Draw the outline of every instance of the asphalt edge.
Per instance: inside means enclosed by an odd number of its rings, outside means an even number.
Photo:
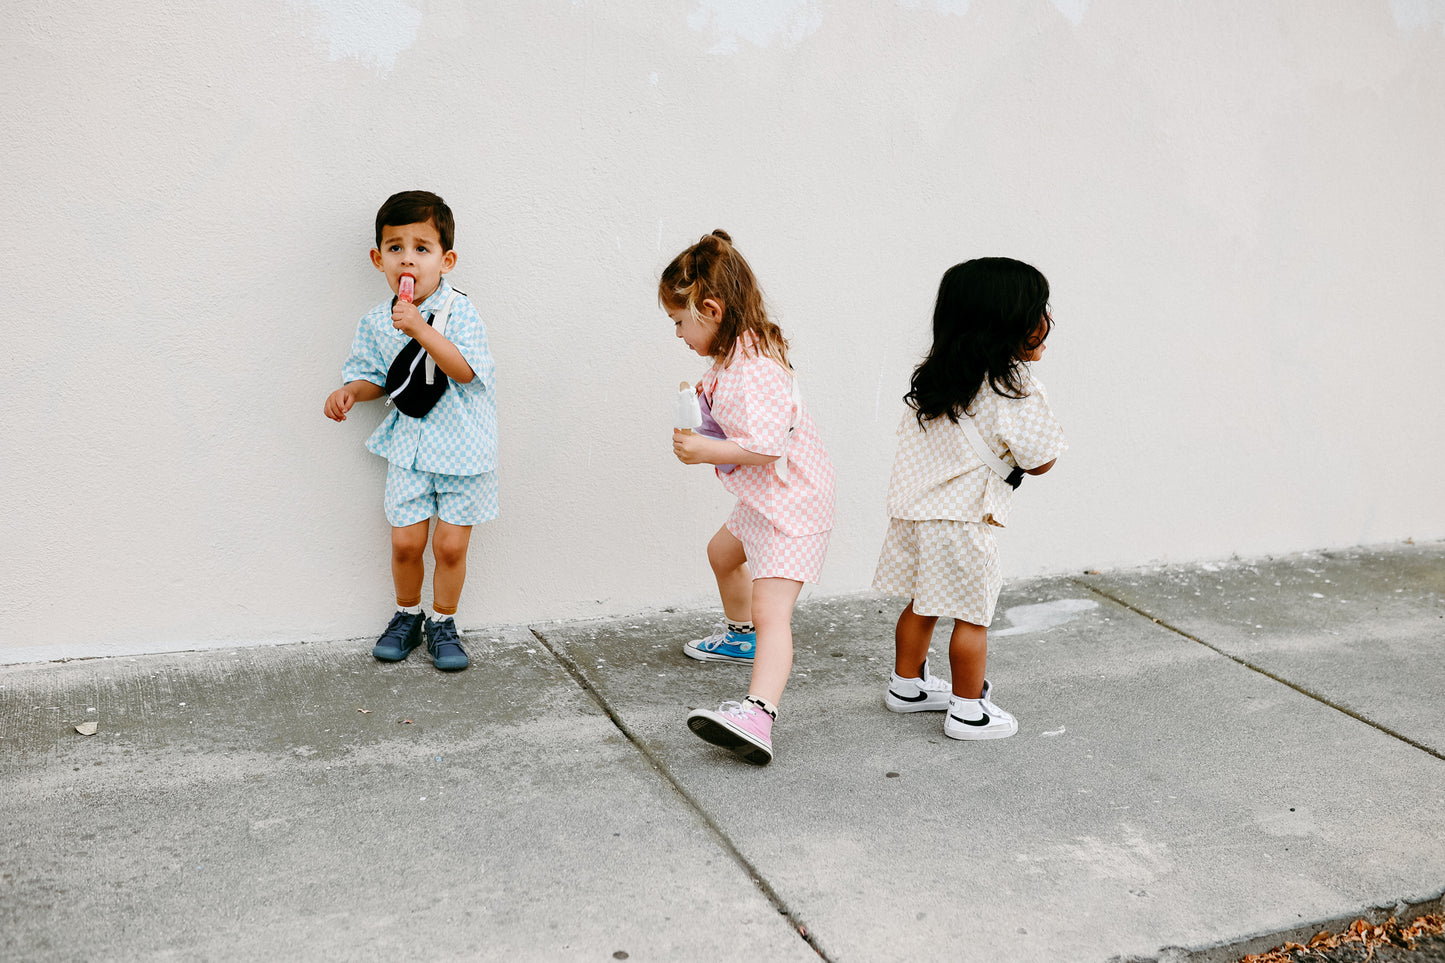
[[[1106,963],[1238,963],[1245,956],[1265,952],[1289,942],[1305,944],[1321,931],[1340,932],[1361,917],[1374,924],[1380,924],[1393,917],[1404,926],[1420,916],[1431,914],[1445,914],[1445,888],[1438,893],[1424,900],[1402,899],[1394,903],[1372,905],[1348,914],[1332,917],[1284,930],[1261,934],[1199,948],[1163,947],[1156,957],[1118,956],[1110,958]]]

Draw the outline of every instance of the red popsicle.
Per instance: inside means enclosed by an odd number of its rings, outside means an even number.
[[[399,300],[409,303],[413,303],[414,293],[415,276],[409,273],[404,273],[399,277],[398,296]]]

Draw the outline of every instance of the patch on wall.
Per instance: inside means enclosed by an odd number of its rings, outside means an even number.
[[[817,31],[822,21],[821,0],[697,0],[695,9],[688,17],[688,26],[695,31],[713,34],[715,39],[708,53],[719,54],[736,53],[742,39],[764,49],[778,42],[785,48],[795,48]]]
[[[935,9],[942,13],[961,16],[967,12],[971,0],[898,0],[900,6],[905,9],[914,10],[922,8]]]
[[[356,59],[384,74],[392,70],[399,55],[415,44],[422,16],[420,10],[406,0],[294,0],[291,5],[305,16],[311,33],[327,44],[329,60]]]
[[[971,0],[898,0],[899,6],[908,10],[927,9],[936,9],[942,13],[962,16],[968,11]],[[1054,6],[1076,26],[1081,24],[1091,0],[1051,0]]]
[[[1081,24],[1088,7],[1090,0],[1052,0],[1055,7],[1076,26]]]
[[[1409,30],[1420,28],[1428,28],[1438,24],[1445,30],[1445,0],[1390,0],[1390,6],[1397,26],[1402,29]]]

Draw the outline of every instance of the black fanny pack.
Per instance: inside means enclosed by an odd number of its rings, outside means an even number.
[[[384,388],[389,400],[402,414],[418,418],[425,416],[447,391],[449,379],[444,372],[437,372],[435,363],[414,337],[400,351],[389,367]],[[442,307],[428,322],[433,329],[444,334],[453,301],[461,293],[454,289]]]

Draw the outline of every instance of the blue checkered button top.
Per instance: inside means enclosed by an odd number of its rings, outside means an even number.
[[[454,301],[444,334],[455,345],[475,373],[472,381],[464,385],[452,380],[436,405],[423,418],[408,417],[392,407],[367,442],[367,449],[404,468],[450,475],[474,475],[496,471],[497,413],[494,378],[495,368],[483,322],[470,300],[460,293]],[[343,384],[357,379],[384,386],[389,366],[410,338],[391,324],[392,301],[386,300],[362,317],[342,372]],[[444,276],[436,291],[416,307],[428,318],[440,310],[453,289]],[[437,375],[446,376],[438,367]]]

